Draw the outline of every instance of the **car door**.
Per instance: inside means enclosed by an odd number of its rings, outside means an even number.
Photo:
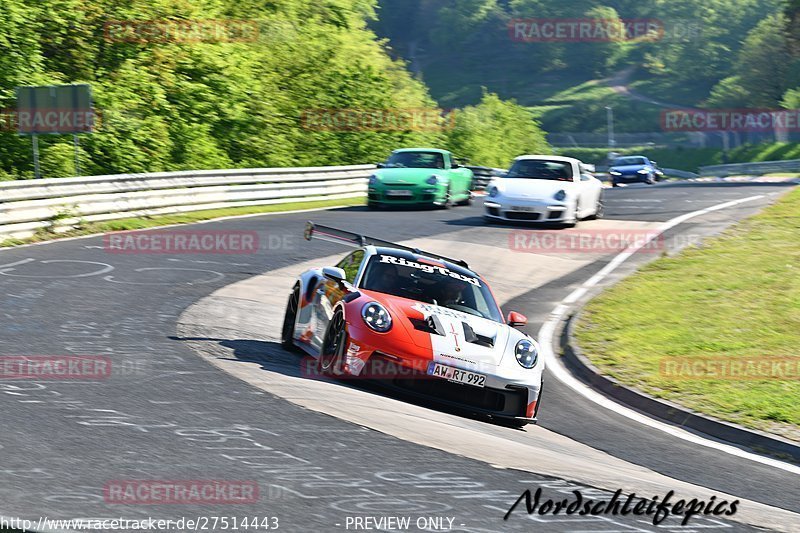
[[[582,216],[587,216],[594,213],[602,191],[602,183],[596,178],[590,174],[586,173],[582,173],[580,179],[580,193],[581,197],[580,202]]]
[[[461,197],[463,198],[466,194],[469,194],[472,178],[472,171],[469,169],[458,164],[453,157],[452,153],[448,153],[447,156],[449,163],[449,172],[451,184],[451,195]]]
[[[315,322],[312,327],[313,335],[311,343],[317,352],[321,349],[325,333],[334,311],[336,304],[349,292],[336,281],[320,276],[314,290],[313,304],[315,309]],[[342,269],[345,273],[345,279],[350,285],[354,285],[355,280],[364,258],[364,251],[359,249],[346,256],[335,266]]]

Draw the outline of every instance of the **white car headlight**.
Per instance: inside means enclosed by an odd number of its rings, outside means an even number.
[[[563,190],[559,190],[554,196],[554,199],[558,201],[562,201],[566,199],[567,194],[565,190],[561,189]]]
[[[521,366],[527,369],[533,368],[536,364],[538,360],[538,352],[534,342],[528,339],[522,339],[517,344],[515,350],[515,355],[518,362]]]
[[[369,186],[373,186],[377,184],[379,181],[376,175],[371,175],[369,179]]]
[[[611,175],[617,176],[621,175],[621,172],[614,170],[610,170],[609,173]]]
[[[495,186],[491,186],[493,187],[490,187],[488,192],[488,196],[493,198],[498,196],[499,192],[498,188]]]
[[[432,185],[436,185],[438,182],[438,177],[435,175],[431,175],[426,181],[427,184]]]
[[[366,325],[371,329],[378,332],[384,333],[390,330],[392,326],[392,319],[388,311],[380,304],[376,302],[369,302],[362,309],[362,317]]]
[[[640,174],[649,174],[650,172],[649,170],[645,169],[641,169],[638,171],[636,171]]]

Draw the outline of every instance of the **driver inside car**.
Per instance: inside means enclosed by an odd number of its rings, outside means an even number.
[[[453,305],[463,304],[463,293],[467,283],[454,279],[450,279],[443,285],[441,297],[437,302],[439,306],[446,307]]]

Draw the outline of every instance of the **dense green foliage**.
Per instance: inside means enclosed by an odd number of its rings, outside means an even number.
[[[623,84],[669,106],[678,105],[752,107],[779,107],[788,90],[800,86],[800,44],[800,6],[796,0],[645,0],[609,0],[600,4],[587,0],[447,0],[380,0],[381,10],[375,26],[380,35],[388,37],[396,54],[408,58],[423,76],[435,98],[444,105],[459,105],[479,100],[481,86],[540,110],[540,121],[547,131],[603,131],[605,125],[602,114],[606,104],[616,106],[619,131],[659,131],[658,106],[613,94],[612,90],[592,84],[588,93],[586,81],[609,77],[609,85]],[[664,33],[660,38],[609,42],[516,42],[509,36],[508,22],[522,18],[656,19],[663,23]],[[579,93],[569,95],[573,86]]]
[[[141,1],[88,0],[0,0],[0,108],[14,109],[14,87],[21,85],[91,83],[97,110],[103,115],[96,133],[81,136],[82,174],[92,174],[209,168],[344,164],[363,163],[381,159],[393,148],[418,145],[448,146],[448,131],[320,131],[302,124],[303,112],[322,109],[393,110],[437,107],[423,83],[410,75],[403,62],[392,60],[366,22],[375,17],[375,0],[236,0]],[[109,22],[128,21],[244,21],[259,29],[245,38],[121,39],[109,32]],[[32,176],[31,138],[0,131],[0,179]],[[70,176],[75,172],[71,136],[41,136],[43,176],[48,177]],[[482,146],[480,154],[489,159],[507,152],[490,153]],[[461,142],[464,150],[474,145]]]
[[[477,163],[481,165],[505,168],[518,154],[549,153],[550,149],[541,130],[537,126],[530,113],[513,102],[504,102],[496,94],[485,94],[478,106],[467,106],[456,116],[456,126],[451,135],[451,146],[457,153],[468,154]]]

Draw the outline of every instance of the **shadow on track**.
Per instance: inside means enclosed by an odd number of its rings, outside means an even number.
[[[262,370],[300,379],[327,382],[332,385],[358,390],[378,396],[402,401],[433,410],[495,425],[520,430],[484,415],[475,414],[468,410],[442,404],[431,398],[426,398],[406,393],[384,381],[371,379],[338,379],[323,375],[319,372],[315,361],[303,353],[287,352],[278,342],[247,339],[223,339],[203,337],[169,337],[173,340],[202,343],[211,342],[232,351],[233,358],[220,358],[222,359],[259,364]]]

